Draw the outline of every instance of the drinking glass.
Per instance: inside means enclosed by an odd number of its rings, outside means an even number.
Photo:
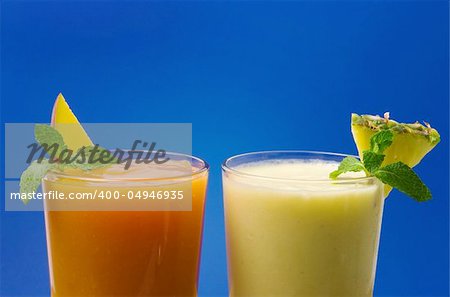
[[[295,151],[271,151],[243,154],[229,158],[222,164],[229,286],[230,296],[372,296],[384,201],[383,184],[374,177],[348,177],[335,180],[328,178],[328,173],[319,178],[312,174],[322,166],[333,164],[337,165],[346,155],[330,153]]]
[[[197,286],[205,199],[209,167],[205,161],[188,155],[168,154],[168,156],[192,167],[186,176],[167,168],[164,177],[153,177],[150,167],[148,172],[143,171],[144,176],[134,177],[127,174],[104,177],[95,177],[55,171],[49,172],[43,180],[43,193],[52,192],[67,194],[72,193],[106,193],[111,192],[110,196],[120,195],[120,199],[103,199],[97,202],[91,201],[78,203],[91,203],[88,207],[92,207],[96,211],[85,210],[59,209],[58,203],[73,203],[46,200],[44,205],[51,289],[52,297],[65,296],[197,296]],[[115,203],[123,203],[123,207],[133,202],[135,207],[145,200],[136,200],[138,194],[146,191],[155,195],[160,191],[190,188],[192,195],[192,207],[190,211],[176,210],[162,210],[154,211],[134,209],[112,211],[108,207]],[[144,203],[152,203],[151,197]],[[161,197],[153,196],[154,202]],[[103,208],[99,210],[93,206]],[[83,204],[74,204],[78,207]],[[129,199],[134,198],[135,202]]]

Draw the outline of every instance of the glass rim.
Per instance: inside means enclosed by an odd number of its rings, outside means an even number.
[[[198,157],[192,155],[181,153],[170,152],[166,152],[166,154],[174,156],[185,157],[190,158],[200,163],[201,167],[189,174],[175,175],[177,176],[159,177],[155,178],[155,177],[121,178],[113,178],[91,177],[82,176],[77,174],[73,174],[62,172],[64,171],[51,170],[46,174],[42,180],[48,181],[48,174],[54,174],[58,178],[64,178],[74,180],[84,181],[99,182],[135,182],[158,181],[163,181],[180,180],[190,178],[196,178],[204,173],[209,171],[210,167],[208,162]],[[141,150],[135,150],[137,152]]]
[[[228,158],[223,161],[221,167],[224,173],[228,173],[242,177],[256,179],[265,180],[307,183],[349,183],[371,181],[378,179],[374,176],[349,177],[338,179],[333,179],[329,178],[325,179],[315,179],[293,178],[276,177],[264,175],[261,175],[244,172],[235,168],[232,168],[228,163],[239,158],[241,158],[258,155],[269,154],[298,154],[323,155],[333,157],[353,157],[360,160],[359,156],[341,153],[328,152],[320,151],[298,150],[268,150],[262,151],[249,152],[236,155],[232,156]]]

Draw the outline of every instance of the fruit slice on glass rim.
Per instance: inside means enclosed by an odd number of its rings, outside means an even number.
[[[53,109],[52,113],[51,122],[51,126],[55,128],[62,136],[68,148],[75,151],[84,146],[92,146],[94,145],[65,100],[61,92],[56,99]]]
[[[352,114],[351,125],[352,134],[357,147],[359,156],[362,160],[363,151],[370,149],[370,138],[376,133],[384,129],[388,129],[394,133],[393,143],[384,151],[385,157],[382,165],[387,165],[401,161],[412,168],[418,164],[426,154],[432,150],[440,141],[440,134],[427,123],[423,125],[418,122],[410,124],[402,123],[389,119],[389,113],[385,113],[384,117],[369,115],[364,115]],[[386,184],[385,191],[386,197],[392,188]]]

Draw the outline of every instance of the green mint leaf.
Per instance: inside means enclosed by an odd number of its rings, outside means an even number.
[[[347,172],[357,172],[365,170],[363,164],[357,159],[353,157],[345,157],[341,162],[337,170],[334,171],[330,173],[329,177],[333,179],[335,179],[341,174]]]
[[[36,141],[42,146],[52,159],[57,160],[57,163],[51,163],[46,159],[33,161],[29,166],[22,174],[20,180],[20,192],[27,194],[36,192],[43,178],[50,169],[57,168],[63,171],[65,167],[76,168],[83,170],[91,170],[98,168],[105,167],[118,162],[111,152],[97,145],[96,146],[82,147],[76,153],[69,151],[61,134],[51,126],[43,124],[36,124],[34,129]],[[22,200],[24,204],[28,204],[29,200]]]
[[[54,163],[49,163],[47,159],[43,159],[39,164],[38,161],[33,161],[29,166],[22,174],[20,180],[20,193],[27,193],[25,194],[36,192],[40,184],[42,179],[46,174],[50,170],[58,165]],[[29,200],[21,200],[25,205],[28,204]]]
[[[48,125],[42,124],[36,124],[34,129],[35,137],[36,141],[51,155],[56,158],[57,158],[62,150],[66,149],[66,144],[65,146],[64,140],[61,134],[54,128]],[[53,149],[52,151],[52,147],[56,147]]]
[[[78,164],[77,163],[76,168],[80,169],[84,171],[88,171],[99,168],[110,166],[111,164],[93,163],[81,163],[83,164]]]
[[[330,178],[335,179],[341,174],[348,171],[365,171],[367,176],[375,176],[384,183],[406,194],[419,202],[429,200],[432,196],[429,189],[409,166],[401,162],[391,164],[381,167],[385,158],[384,151],[393,143],[394,133],[388,129],[384,129],[374,134],[370,139],[370,149],[362,152],[363,163],[352,157],[347,157],[342,161],[337,170],[330,173]]]
[[[98,168],[105,167],[118,162],[117,158],[113,157],[113,154],[108,150],[97,145],[95,146],[89,146],[83,147],[78,150],[76,154],[77,158],[73,161],[69,163],[66,163],[66,165],[73,168],[77,168],[83,170],[92,170]]]
[[[375,171],[374,175],[384,183],[389,185],[395,188],[411,197],[417,201],[421,202],[429,200],[432,196],[430,191],[428,188],[411,168],[407,165],[401,162],[397,162],[380,168],[376,171]]]
[[[384,160],[385,155],[376,153],[372,151],[368,150],[364,151],[363,152],[363,162],[364,166],[369,173],[373,174],[381,165]]]
[[[392,144],[394,136],[393,132],[387,129],[386,130],[382,130],[373,135],[370,139],[370,151],[372,151],[375,153],[379,154],[383,154],[384,150],[386,149]]]
[[[90,158],[93,160],[88,160],[88,163],[83,165],[86,165],[87,167],[84,167],[84,170],[89,170],[97,168],[105,167],[118,162],[117,158],[113,157],[113,154],[108,150],[104,148],[97,145],[98,146],[92,146],[88,147],[89,152],[95,151],[94,152],[93,157]],[[92,167],[90,169],[89,166],[90,166]]]

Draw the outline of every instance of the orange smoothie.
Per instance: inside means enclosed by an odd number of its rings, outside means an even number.
[[[50,270],[51,292],[52,297],[67,296],[197,296],[197,284],[205,198],[208,174],[207,164],[200,160],[202,168],[193,168],[193,173],[189,180],[192,190],[192,211],[62,211],[48,210],[52,201],[45,201],[46,205],[45,218]],[[56,191],[64,193],[84,191],[88,192],[94,188],[101,190],[111,189],[125,195],[134,187],[133,181],[117,181],[112,184],[103,184],[100,178],[95,182],[66,178],[58,178],[57,174],[52,174],[57,176],[43,178],[43,192]],[[141,178],[138,189],[145,189],[149,191],[160,188],[158,180],[152,179],[154,168],[150,165],[142,165],[140,175],[150,177],[151,185],[143,187]],[[177,187],[178,179],[175,171],[174,176],[165,178],[172,180],[166,188]],[[106,177],[109,169],[102,169]]]

